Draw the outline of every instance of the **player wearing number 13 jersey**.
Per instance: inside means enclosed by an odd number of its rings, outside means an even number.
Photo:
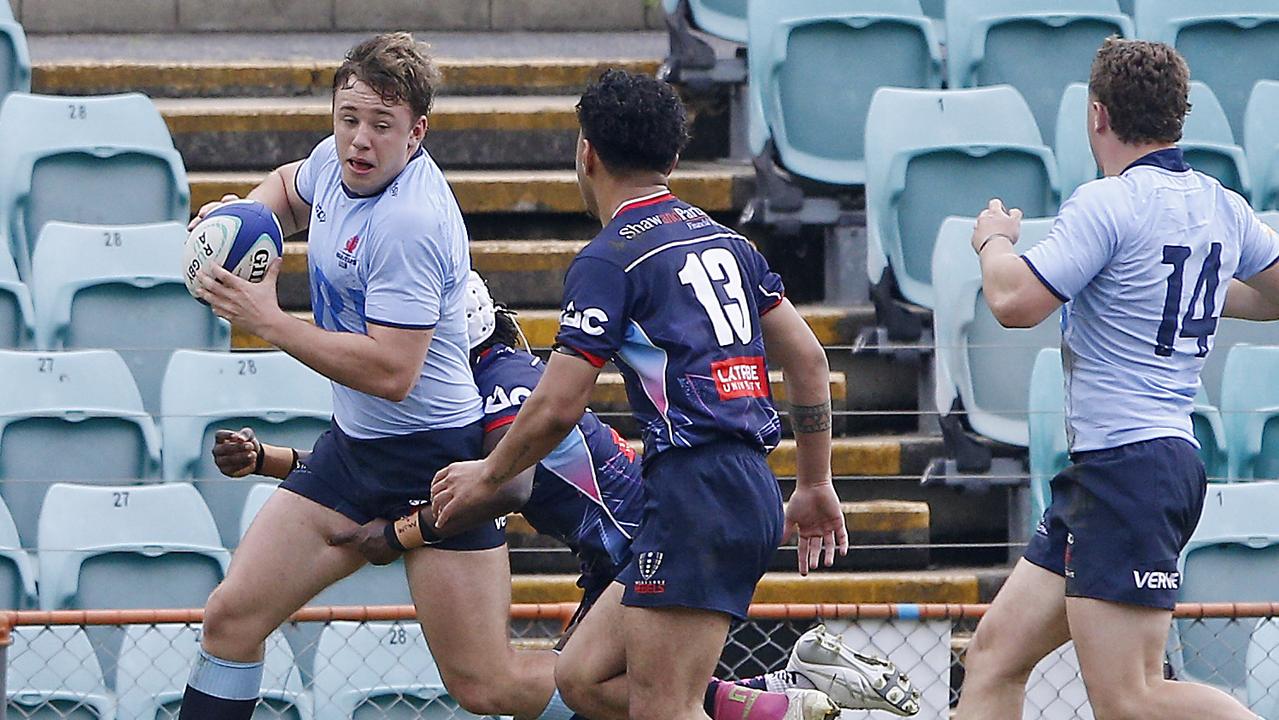
[[[1048,238],[1019,257],[1013,251],[1021,216],[994,199],[978,219],[972,242],[982,264],[984,292],[995,316],[1006,326],[1035,326],[1061,306],[1067,425],[1072,464],[1052,481],[1052,501],[1020,562],[981,622],[967,654],[965,688],[956,716],[966,719],[1021,716],[1025,679],[1039,658],[1073,638],[1089,698],[1098,717],[1161,718],[1255,718],[1231,697],[1207,686],[1164,680],[1161,659],[1179,586],[1178,557],[1198,522],[1207,486],[1190,419],[1204,358],[1211,350],[1219,318],[1224,314],[1256,320],[1279,318],[1279,237],[1261,224],[1244,199],[1188,165],[1177,145],[1187,110],[1189,72],[1183,58],[1167,44],[1109,39],[1093,63],[1087,124],[1092,150],[1106,177],[1082,186],[1065,202]]]

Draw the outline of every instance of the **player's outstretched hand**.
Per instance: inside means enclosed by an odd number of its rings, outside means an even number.
[[[215,464],[224,475],[235,478],[244,477],[251,474],[256,466],[258,456],[262,451],[262,447],[251,428],[245,427],[238,431],[224,430],[217,430],[215,434],[215,443],[211,451]]]
[[[783,542],[798,536],[798,570],[801,575],[807,575],[809,569],[833,566],[837,550],[841,556],[847,555],[848,539],[842,508],[832,484],[827,483],[819,485],[797,487],[787,503],[785,513],[785,530]]]
[[[199,271],[196,296],[209,304],[215,314],[248,332],[263,336],[263,328],[282,313],[278,302],[276,286],[283,260],[277,257],[268,267],[264,277],[259,283],[252,283],[214,264],[207,264]]]
[[[189,223],[187,228],[189,232],[211,212],[226,203],[241,199],[238,195],[232,194],[225,194],[219,201],[211,201],[201,206]]]
[[[479,460],[454,463],[440,470],[433,479],[431,491],[431,503],[435,513],[435,524],[437,529],[446,529],[451,518],[455,517],[466,508],[474,506],[483,500],[487,483],[484,480],[484,462]]]
[[[1007,210],[999,198],[993,198],[989,203],[987,208],[981,211],[977,218],[972,239],[973,250],[979,253],[982,246],[989,237],[996,235],[1004,235],[1010,243],[1015,244],[1019,238],[1022,215],[1022,210],[1015,208]]]
[[[339,533],[328,540],[328,544],[332,546],[353,546],[369,562],[374,565],[386,565],[396,560],[402,554],[387,543],[385,536],[385,529],[389,521],[381,519],[374,519],[368,523],[353,529]]]

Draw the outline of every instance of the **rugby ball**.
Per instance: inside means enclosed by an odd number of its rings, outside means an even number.
[[[257,201],[244,199],[225,203],[207,214],[189,234],[185,244],[183,256],[183,276],[188,290],[195,297],[198,284],[197,276],[207,264],[217,264],[239,277],[251,282],[261,282],[271,262],[282,254],[282,231],[278,220],[270,209]]]

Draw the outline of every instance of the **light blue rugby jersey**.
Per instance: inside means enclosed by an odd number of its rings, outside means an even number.
[[[1066,302],[1061,316],[1067,427],[1072,452],[1104,449],[1161,437],[1181,437],[1196,445],[1190,417],[1204,359],[1211,348],[1231,277],[1248,279],[1279,261],[1279,236],[1261,223],[1245,201],[1214,179],[1190,169],[1178,148],[1148,154],[1118,175],[1082,185],[1062,207],[1049,236],[1022,257],[1055,296]]]
[[[317,325],[329,331],[366,333],[367,323],[404,328],[434,328],[434,335],[418,381],[404,401],[396,403],[333,383],[335,421],[344,433],[356,438],[369,439],[467,425],[481,419],[481,402],[470,370],[464,292],[470,264],[467,233],[456,200],[437,165],[424,150],[419,150],[396,179],[377,195],[358,196],[344,186],[333,136],[321,142],[297,170],[296,189],[302,199],[311,204],[308,245],[312,308]]]

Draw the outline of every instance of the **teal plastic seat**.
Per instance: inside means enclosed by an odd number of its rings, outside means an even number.
[[[10,13],[0,13],[0,99],[13,92],[29,92],[31,85],[31,64],[25,34],[20,24],[16,22]]]
[[[1279,124],[1274,121],[1279,115],[1279,80],[1259,80],[1253,88],[1245,111],[1243,141],[1249,162],[1253,185],[1253,207],[1258,210],[1279,210]]]
[[[461,710],[447,694],[437,666],[417,623],[369,623],[333,622],[325,629],[319,640],[313,688],[317,720],[344,720],[354,717],[383,720],[418,718],[441,720],[450,717],[475,717]]]
[[[1252,189],[1251,173],[1243,149],[1237,145],[1224,111],[1210,88],[1202,82],[1191,82],[1189,98],[1193,107],[1183,126],[1183,136],[1179,144],[1189,165],[1196,170],[1216,178],[1224,185],[1248,198]],[[1078,186],[1100,177],[1100,172],[1092,155],[1088,139],[1086,119],[1088,103],[1088,93],[1086,84],[1077,83],[1068,86],[1062,97],[1058,112],[1056,148],[1064,198],[1068,198]]]
[[[1008,207],[1019,207],[1026,217],[1050,217],[1057,211],[1056,166],[1052,151],[1043,144],[1033,115],[1016,90],[1008,85],[966,90],[920,90],[880,88],[871,102],[866,131],[867,170],[866,191],[869,277],[878,281],[884,269],[883,261],[893,268],[899,290],[906,300],[930,308],[936,307],[932,270],[933,247],[943,220],[949,215],[973,216],[985,208],[992,197],[1000,197]]]
[[[0,452],[0,495],[12,512],[24,547],[35,547],[36,522],[44,495],[52,481],[118,484],[159,479],[161,445],[159,432],[145,410],[130,371],[117,353],[107,350],[52,353],[0,351]]]
[[[1043,349],[1037,355],[1032,370],[1028,403],[1029,459],[1032,528],[1042,517],[1051,501],[1050,481],[1069,464],[1069,452],[1064,413],[1064,378],[1060,349]]]
[[[198,492],[189,484],[179,483],[139,486],[92,486],[57,483],[50,488],[39,518],[40,606],[45,610],[95,608],[175,608],[202,607],[211,591],[224,575],[231,557],[220,542],[214,521]]]
[[[957,393],[973,431],[1000,442],[1025,447],[1030,443],[1027,408],[1029,399],[1032,369],[1041,349],[1059,347],[1061,341],[1059,313],[1054,313],[1033,329],[1004,329],[993,316],[983,295],[980,264],[970,244],[975,219],[952,217],[943,222],[933,254],[933,274],[937,299],[934,314],[937,410],[947,415]],[[1016,250],[1024,253],[1047,236],[1054,222],[1052,218],[1024,220]]]
[[[142,720],[162,720],[176,716],[189,675],[199,650],[200,625],[159,624],[155,625],[131,625],[126,628],[118,664],[116,684],[120,717]],[[259,703],[253,715],[254,720],[310,720],[314,716],[312,698],[304,689],[289,646],[277,631],[267,638]]]
[[[142,395],[145,409],[154,416],[160,414],[161,383],[174,348],[230,349],[230,325],[188,295],[181,273],[181,256],[187,230],[181,223],[123,226],[78,225],[51,221],[42,228],[33,259],[31,281],[37,312],[37,336],[40,347],[52,350],[100,348],[116,349],[130,367]]]
[[[84,628],[76,626],[18,626],[13,629],[13,643],[8,649],[8,663],[6,681],[6,696],[9,716],[42,720],[114,720],[116,716],[116,699],[106,686],[103,671]]]
[[[1230,349],[1223,374],[1221,407],[1228,437],[1229,477],[1235,481],[1279,478],[1279,389],[1274,381],[1279,371],[1279,347],[1240,345]]]
[[[230,479],[220,473],[210,457],[217,429],[237,430],[248,425],[262,442],[309,450],[320,435],[329,428],[332,411],[332,393],[330,381],[283,352],[238,353],[179,350],[173,353],[165,375],[160,403],[164,445],[164,476],[167,481],[193,481],[212,511],[226,548],[238,545],[241,514],[248,491],[260,478]]]
[[[1241,344],[1262,345],[1279,345],[1279,325],[1266,322],[1256,322],[1231,318],[1221,318],[1213,337],[1213,348],[1206,358],[1201,373],[1201,386],[1206,396],[1208,404],[1222,406],[1222,388],[1224,371],[1227,360],[1232,348]]]
[[[0,608],[14,610],[28,609],[35,607],[37,598],[34,567],[29,554],[22,546],[11,514],[4,503],[0,500]]]
[[[16,267],[7,245],[0,244],[0,349],[22,349],[33,347],[35,342],[35,316],[29,289],[19,278]]]
[[[1258,218],[1265,224],[1279,232],[1279,211],[1258,212]]]
[[[7,96],[0,108],[0,176],[0,217],[6,221],[0,232],[6,235],[22,277],[29,277],[32,254],[41,229],[49,220],[104,225],[139,224],[173,221],[185,224],[189,217],[189,188],[182,160],[157,109],[148,98],[139,94],[87,97],[29,95],[18,93]]]
[[[1013,85],[1028,103],[1048,144],[1053,144],[1057,112],[1062,92],[1071,82],[1087,82],[1094,55],[1108,36],[1133,37],[1134,31],[1132,20],[1121,12],[1115,0],[946,0],[948,86],[953,89],[1003,84]]]
[[[1250,92],[1257,80],[1279,78],[1279,56],[1273,50],[1279,46],[1279,3],[1270,0],[1136,0],[1134,13],[1138,37],[1172,44],[1186,59],[1194,78],[1209,85],[1225,109],[1233,134],[1237,137],[1243,136],[1243,116]]]
[[[1279,533],[1273,521],[1279,512],[1279,482],[1257,482],[1209,486],[1203,513],[1191,539],[1181,554],[1178,565],[1181,572],[1179,601],[1197,603],[1272,601],[1279,596],[1279,574],[1273,571],[1279,561]],[[1219,619],[1179,619],[1174,622],[1176,651],[1169,655],[1176,677],[1211,684],[1242,697],[1246,691],[1247,654],[1254,622]]]
[[[865,120],[874,91],[881,86],[940,88],[942,81],[942,56],[933,21],[921,12],[918,0],[808,0],[802,3],[785,3],[772,0],[750,0],[748,58],[752,115],[750,143],[753,154],[760,154],[771,136],[783,168],[820,182],[844,185],[861,185],[866,181]],[[831,73],[831,68],[857,68],[856,72]]]
[[[740,44],[747,43],[747,0],[687,0],[692,22],[697,29],[720,38]],[[677,12],[680,0],[663,0],[663,9],[668,15]]]

